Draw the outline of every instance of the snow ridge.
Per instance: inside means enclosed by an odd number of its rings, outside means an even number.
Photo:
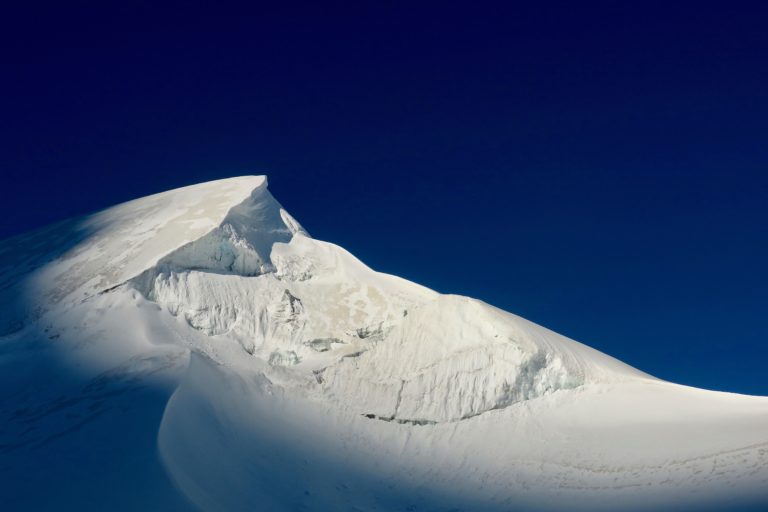
[[[359,415],[420,425],[459,421],[561,390],[575,388],[596,377],[583,362],[584,357],[569,351],[570,339],[554,344],[541,343],[535,327],[519,325],[512,316],[501,316],[480,302],[461,297],[443,296],[374,272],[339,248],[310,238],[264,188],[259,188],[244,202],[232,208],[218,228],[171,253],[129,283],[144,295],[207,336],[227,336],[238,341],[244,351],[274,367],[294,367],[297,375],[320,377],[316,393]],[[615,378],[638,374],[627,367],[602,372]]]
[[[627,510],[734,509],[739,503],[768,504],[768,398],[710,392],[663,382],[587,346],[475,299],[438,293],[394,276],[375,272],[338,245],[312,239],[269,193],[265,177],[249,176],[191,186],[133,201],[0,244],[0,293],[4,314],[0,330],[0,501],[13,510],[91,509],[98,508],[198,510],[536,510]]]

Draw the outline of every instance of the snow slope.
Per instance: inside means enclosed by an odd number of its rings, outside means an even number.
[[[705,391],[661,381],[577,342],[474,299],[437,293],[396,277],[375,272],[340,247],[314,239],[270,196],[265,177],[241,177],[188,187],[141,199],[0,243],[0,248],[0,464],[0,500],[14,510],[529,510],[702,510],[760,509],[768,505],[768,398]]]

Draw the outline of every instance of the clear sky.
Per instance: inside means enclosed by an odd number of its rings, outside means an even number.
[[[399,275],[441,291],[475,296],[595,347],[659,377],[701,387],[768,395],[768,205],[768,8],[757,2],[545,2],[394,4],[373,8],[371,2],[306,6],[276,2],[244,8],[165,3],[163,8],[131,2],[59,2],[25,11],[6,9],[0,36],[3,52],[0,92],[0,237],[4,238],[61,219],[169,188],[240,174],[269,174],[271,191],[314,236],[344,246],[374,268]]]

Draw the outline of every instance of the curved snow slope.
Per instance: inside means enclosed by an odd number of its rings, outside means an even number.
[[[268,192],[265,177],[242,177],[188,187],[141,199],[0,244],[0,292],[5,312],[0,329],[0,498],[17,509],[88,509],[325,510],[642,509],[761,506],[768,502],[768,399],[697,390],[659,381],[606,355],[511,314],[470,298],[439,294],[396,277],[375,272],[338,246],[312,239]]]

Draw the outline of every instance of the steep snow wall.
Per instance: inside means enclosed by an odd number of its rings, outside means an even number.
[[[561,390],[576,388],[586,383],[626,381],[647,378],[644,374],[585,346],[475,300],[460,296],[440,295],[410,312],[387,335],[386,340],[354,359],[347,359],[323,371],[322,376],[327,391],[347,407],[352,407],[369,418],[415,424],[424,424],[462,420]]]
[[[585,363],[591,358],[578,355],[589,349],[476,301],[462,297],[444,296],[394,277],[376,273],[341,248],[309,238],[299,224],[288,215],[263,187],[228,213],[219,227],[170,253],[131,282],[141,293],[207,336],[236,338],[246,353],[276,367],[292,367],[295,374],[308,376],[320,395],[365,418],[420,425],[461,420],[560,390],[574,388],[600,376],[639,374],[605,356],[605,368],[594,369]]]
[[[315,370],[330,362],[367,349],[382,338],[374,333],[390,326],[403,317],[403,313],[434,293],[412,284],[408,293],[405,282],[390,276],[379,276],[341,249],[297,233],[288,244],[276,243],[273,258],[269,258],[271,268],[259,267],[260,272],[249,272],[245,275],[236,274],[226,269],[184,269],[179,263],[183,261],[175,253],[131,282],[142,294],[166,308],[171,314],[182,317],[193,328],[213,337],[226,335],[239,341],[245,351],[277,366],[294,365],[304,361],[305,370]],[[186,253],[195,253],[204,262],[218,261],[204,250],[217,251],[221,247],[204,240],[181,249]],[[304,254],[305,265],[297,276],[293,259],[284,256],[285,248]],[[343,266],[347,275],[342,280],[336,275],[322,275],[322,269],[332,268],[337,271]],[[373,276],[371,282],[360,281],[354,274]]]
[[[270,258],[271,248],[276,243],[289,241],[296,233],[308,236],[298,222],[290,216],[272,196],[264,185],[255,188],[248,198],[228,211],[221,223],[205,235],[182,246],[163,257],[155,265],[133,280],[141,286],[151,286],[151,282],[160,274],[169,274],[175,271],[185,271],[196,270],[234,274],[244,276],[254,276],[274,271]]]

